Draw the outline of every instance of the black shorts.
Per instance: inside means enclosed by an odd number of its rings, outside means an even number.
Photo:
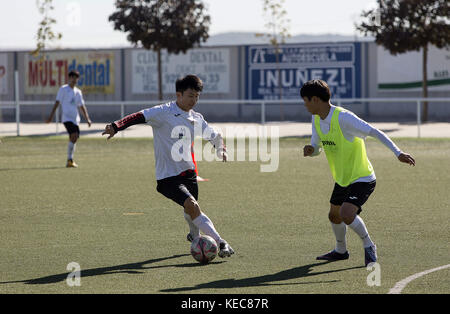
[[[80,131],[78,125],[77,125],[72,122],[71,122],[68,121],[63,123],[66,129],[69,134],[76,133],[80,134]]]
[[[162,179],[157,181],[157,191],[166,197],[172,200],[181,206],[183,206],[187,198],[193,198],[198,201],[198,188],[196,172],[193,170],[188,170],[178,175]]]
[[[376,180],[370,182],[357,182],[350,185],[346,187],[342,187],[336,183],[330,200],[331,204],[340,206],[345,202],[353,204],[359,208],[358,215],[362,210],[362,206],[368,199],[374,190],[376,185]]]

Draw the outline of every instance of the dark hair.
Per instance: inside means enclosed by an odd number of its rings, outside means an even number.
[[[177,79],[176,84],[176,92],[180,92],[182,93],[188,89],[192,89],[200,93],[203,89],[203,83],[201,79],[198,76],[194,75],[186,75],[185,77]]]
[[[325,81],[317,79],[316,80],[312,80],[305,82],[300,91],[300,94],[302,98],[306,97],[309,101],[314,96],[318,97],[319,98],[323,101],[327,102],[329,101],[331,97],[331,93],[328,85]]]
[[[74,76],[78,78],[80,77],[80,73],[77,71],[72,70],[72,71],[69,72],[68,77],[72,77]]]

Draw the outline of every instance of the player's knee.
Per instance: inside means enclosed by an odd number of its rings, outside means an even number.
[[[355,215],[349,215],[342,217],[342,221],[347,225],[349,225],[354,221],[355,217]]]
[[[355,205],[349,204],[343,204],[340,211],[340,215],[345,224],[349,225],[350,224],[352,223],[356,216],[358,209]]]
[[[343,222],[342,221],[340,214],[340,206],[332,204],[330,206],[329,216],[328,214],[329,221],[335,224],[339,224]]]
[[[191,219],[194,219],[198,217],[201,213],[200,208],[198,203],[195,199],[191,198],[187,198],[184,204],[185,213],[186,212],[189,216],[190,214]]]
[[[70,140],[72,143],[76,143],[76,142],[78,139],[79,138],[79,134],[77,133],[71,133],[70,136]]]
[[[337,213],[330,211],[328,217],[330,222],[334,223],[335,224],[339,224],[343,221],[342,220],[338,213]]]

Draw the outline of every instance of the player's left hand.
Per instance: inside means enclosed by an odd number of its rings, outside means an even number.
[[[224,144],[222,147],[216,150],[216,154],[218,158],[222,160],[222,162],[227,162],[228,157],[226,147]]]
[[[222,160],[223,162],[227,162],[228,156],[226,152],[223,152],[222,157],[223,159]]]
[[[105,131],[101,134],[104,135],[109,135],[107,139],[108,140],[114,136],[116,132],[115,131],[111,124],[107,125],[106,124]]]
[[[92,123],[93,122],[89,119],[87,120],[88,126],[89,127],[91,127]]]
[[[415,166],[415,162],[414,158],[410,155],[406,153],[401,153],[398,157],[399,161],[403,162],[404,163],[408,163],[410,165]]]
[[[227,151],[225,146],[223,146],[222,153],[222,160],[223,162],[227,162],[228,156]]]

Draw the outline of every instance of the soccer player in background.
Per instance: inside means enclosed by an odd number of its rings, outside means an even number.
[[[152,107],[127,116],[106,126],[102,135],[109,135],[108,140],[118,132],[133,125],[146,123],[153,127],[157,191],[166,197],[172,200],[184,208],[184,216],[190,229],[186,239],[191,242],[200,235],[200,231],[214,239],[218,243],[220,257],[228,257],[235,253],[229,244],[220,236],[212,222],[200,208],[198,201],[198,187],[195,166],[192,159],[192,151],[191,146],[193,142],[195,128],[202,131],[202,137],[213,144],[219,157],[226,163],[227,155],[221,134],[210,127],[201,114],[194,111],[193,108],[197,103],[204,84],[197,76],[188,75],[176,81],[176,101]],[[183,158],[179,158],[180,142],[184,143]]]
[[[75,168],[79,166],[73,161],[73,157],[77,141],[80,135],[79,125],[80,121],[79,108],[87,122],[89,127],[90,127],[92,123],[89,117],[85,104],[81,90],[76,87],[80,74],[76,71],[70,71],[68,75],[68,84],[61,86],[57,94],[55,103],[49,117],[45,122],[49,124],[52,120],[58,106],[61,104],[62,112],[62,121],[69,135],[68,149],[67,154],[68,154],[66,167]]]
[[[336,238],[336,246],[334,250],[316,258],[320,260],[326,260],[331,261],[348,259],[349,255],[346,245],[346,233],[348,225],[362,240],[365,253],[365,265],[377,261],[377,253],[376,246],[370,237],[366,226],[363,220],[359,215],[363,205],[375,189],[376,179],[374,170],[367,156],[364,139],[368,136],[376,138],[394,153],[400,162],[415,166],[415,159],[410,155],[403,152],[382,132],[361,119],[353,113],[349,111],[331,104],[331,94],[327,83],[321,80],[312,80],[307,82],[302,86],[300,94],[305,103],[306,108],[312,115],[312,130],[311,145],[306,145],[303,150],[304,156],[316,156],[320,154],[322,147],[325,152],[335,184],[330,201],[329,219]]]

